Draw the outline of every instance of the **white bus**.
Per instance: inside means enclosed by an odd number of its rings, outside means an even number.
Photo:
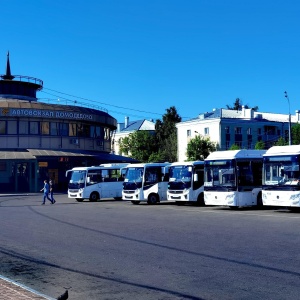
[[[264,156],[263,171],[263,185],[262,194],[263,204],[269,206],[284,206],[290,209],[300,207],[300,145],[291,145],[289,146],[274,146],[269,149]]]
[[[149,204],[153,204],[157,203],[161,201],[167,201],[168,172],[168,170],[170,163],[147,163],[135,164],[137,163],[127,165],[126,170],[124,182],[123,184],[122,199],[131,201],[134,204],[138,204],[142,201],[145,201]]]
[[[263,150],[230,150],[226,151],[217,151],[210,154],[204,161],[204,200],[206,205],[213,205],[228,206],[232,208],[247,206],[255,206],[260,207],[263,205],[262,200],[262,177],[263,155],[267,151]]]
[[[68,198],[73,198],[80,202],[81,202],[85,199],[89,199],[91,201],[95,201],[106,198],[122,199],[122,190],[125,170],[123,169],[129,164],[103,164],[99,166],[85,167],[76,167],[66,172],[66,177],[70,171],[71,173],[70,180],[68,186]]]
[[[175,162],[170,165],[169,170],[169,181],[167,193],[167,197],[168,201],[175,201],[179,203],[189,202],[193,202],[199,205],[205,205],[204,200],[204,188],[203,184],[204,182],[204,161],[192,161],[190,162]]]

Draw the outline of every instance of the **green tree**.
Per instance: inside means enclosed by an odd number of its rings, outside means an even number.
[[[255,150],[264,150],[265,149],[265,145],[263,141],[257,141],[257,143],[255,145]]]
[[[232,146],[228,149],[231,150],[240,150],[241,149],[240,146],[239,146],[235,144],[231,145]]]
[[[241,99],[240,98],[236,98],[235,102],[234,103],[232,108],[230,105],[226,105],[227,109],[232,110],[242,110],[242,108],[243,104]],[[253,111],[258,111],[259,109],[259,107],[257,106],[253,107],[252,108]],[[251,108],[248,104],[244,105],[244,107],[248,109]]]
[[[173,162],[177,160],[177,134],[176,123],[181,122],[181,118],[178,114],[176,108],[173,106],[166,110],[166,112],[163,116],[162,121],[157,119],[155,126],[156,138],[158,149],[157,157],[158,157],[163,161]]]
[[[191,139],[187,146],[187,153],[186,153],[188,161],[203,160],[212,152],[216,151],[217,147],[216,143],[212,142],[211,142],[209,138],[206,138],[200,135],[198,135]]]
[[[157,147],[156,140],[154,135],[149,133],[149,131],[141,130],[130,134],[119,141],[119,143],[120,151],[125,154],[132,158],[133,158],[141,162],[148,162],[150,157],[153,153],[157,152]]]
[[[162,157],[160,152],[153,152],[149,157],[148,162],[164,162],[164,161],[163,157]]]
[[[275,144],[277,146],[283,146],[288,145],[288,144],[283,137],[280,137]]]
[[[295,145],[299,145],[300,143],[300,124],[298,123],[296,124],[294,124],[291,129],[292,140],[292,144]]]

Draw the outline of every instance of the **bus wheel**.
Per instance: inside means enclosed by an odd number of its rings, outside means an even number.
[[[98,200],[99,198],[99,194],[96,192],[92,192],[89,199],[91,202],[94,202]]]
[[[131,203],[136,205],[140,203],[140,201],[138,201],[132,200]]]
[[[259,209],[263,208],[262,193],[260,192],[257,197],[257,208],[261,208]]]
[[[158,198],[156,194],[151,194],[148,196],[148,200],[147,203],[151,205],[156,204],[158,202]]]
[[[77,198],[75,199],[79,202],[82,202],[84,200],[81,198]]]
[[[197,201],[197,205],[200,206],[205,206],[204,197],[204,193],[200,193],[198,196]]]

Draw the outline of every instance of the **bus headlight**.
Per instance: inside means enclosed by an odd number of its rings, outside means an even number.
[[[300,194],[294,194],[296,195],[292,195],[290,198],[291,204],[294,205],[299,205],[300,195]]]
[[[228,194],[226,197],[226,201],[227,205],[234,205],[235,195],[233,194]]]

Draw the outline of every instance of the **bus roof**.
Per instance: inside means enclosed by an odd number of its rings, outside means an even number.
[[[279,155],[285,155],[300,154],[300,145],[288,145],[286,146],[274,146],[267,150],[267,151],[264,156]]]
[[[135,167],[140,167],[155,166],[162,166],[160,167],[168,166],[171,164],[169,163],[165,162],[167,163],[132,163],[127,165],[126,168]]]
[[[75,167],[70,170],[72,171],[82,171],[86,170],[103,169],[120,169],[125,167],[129,164],[123,163],[119,163],[121,164],[103,164],[98,166],[80,167]]]
[[[171,163],[170,167],[171,166],[188,166],[203,165],[204,163],[204,161],[184,161],[182,162],[175,162]]]
[[[108,163],[104,164],[101,164],[98,166],[103,167],[117,167],[115,166],[119,167],[123,167],[128,165],[130,163]]]
[[[213,152],[204,160],[214,160],[229,159],[233,159],[238,158],[236,159],[243,158],[262,158],[263,156],[266,152],[266,150],[259,150],[247,149],[243,149],[241,150],[237,150],[217,151]]]

